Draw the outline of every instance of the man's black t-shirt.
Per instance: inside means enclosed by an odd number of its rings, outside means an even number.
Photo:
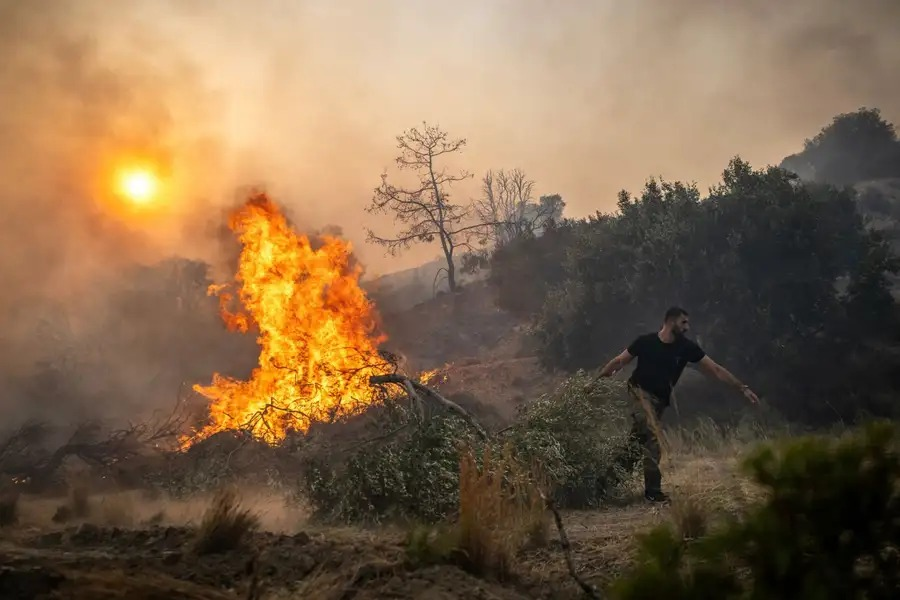
[[[705,352],[694,342],[685,338],[677,338],[671,343],[664,343],[655,332],[638,337],[628,348],[628,352],[637,358],[637,365],[629,380],[633,384],[669,403],[672,389],[677,382],[688,362],[696,363],[704,358]]]

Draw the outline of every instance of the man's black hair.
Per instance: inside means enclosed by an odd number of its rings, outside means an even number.
[[[664,319],[666,321],[678,318],[682,316],[689,316],[688,312],[684,309],[680,307],[676,306],[672,306],[666,311]]]

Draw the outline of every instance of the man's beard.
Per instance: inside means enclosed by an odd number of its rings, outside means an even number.
[[[686,332],[683,330],[676,328],[672,330],[676,338],[682,339],[686,337]]]

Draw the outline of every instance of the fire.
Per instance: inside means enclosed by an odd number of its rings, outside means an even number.
[[[446,363],[443,367],[421,372],[418,376],[419,383],[426,385],[439,385],[447,382],[449,378],[447,372],[450,367],[452,367],[452,363]]]
[[[430,370],[424,371],[419,374],[418,380],[421,384],[426,385],[439,373],[439,369],[434,369]]]
[[[333,237],[324,237],[321,247],[314,247],[306,236],[294,232],[276,205],[265,194],[256,195],[231,215],[229,224],[243,245],[234,284],[239,287],[238,298],[244,309],[233,313],[228,306],[234,299],[227,286],[212,286],[208,292],[219,296],[222,316],[229,328],[247,332],[253,324],[258,328],[259,362],[248,381],[241,381],[215,374],[211,385],[193,387],[210,401],[210,424],[191,438],[192,442],[227,429],[243,428],[271,444],[283,439],[289,431],[306,431],[314,420],[329,420],[355,411],[372,403],[368,376],[388,372],[377,350],[384,337],[376,333],[375,310],[359,285],[360,268],[350,263],[351,244]]]

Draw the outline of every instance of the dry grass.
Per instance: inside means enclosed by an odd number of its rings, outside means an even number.
[[[460,494],[459,517],[457,524],[457,546],[464,556],[467,566],[476,573],[490,573],[501,579],[511,574],[516,555],[527,542],[543,542],[547,538],[548,518],[538,486],[540,481],[533,470],[525,468],[507,451],[497,460],[488,448],[484,454],[480,470],[471,449],[463,453],[460,465]]]
[[[102,569],[98,570],[73,572],[59,572],[64,579],[52,597],[67,598],[73,600],[156,600],[164,598],[177,598],[185,600],[226,600],[235,598],[233,594],[188,582],[179,580],[164,574],[155,572],[137,573],[128,573],[114,569]]]
[[[263,600],[338,600],[346,595],[348,591],[348,581],[344,573],[336,572],[330,572],[320,567],[294,587],[290,589],[284,589],[274,590],[263,595]]]
[[[710,515],[705,505],[695,497],[687,496],[677,498],[673,501],[670,510],[670,516],[682,538],[686,540],[693,540],[704,536],[707,532]]]
[[[739,428],[721,428],[708,421],[701,421],[697,426],[690,428],[672,428],[665,431],[669,451],[662,464],[664,488],[671,494],[671,505],[649,505],[642,501],[643,485],[642,475],[637,471],[623,496],[634,498],[625,505],[608,506],[599,510],[567,511],[563,514],[564,524],[572,544],[573,557],[583,576],[590,582],[601,587],[631,567],[636,553],[638,536],[665,522],[671,522],[685,539],[701,538],[717,520],[728,515],[738,515],[764,497],[764,492],[738,470],[738,464],[755,443],[783,436],[780,431],[769,431],[744,425]],[[558,581],[567,578],[565,566],[556,549],[539,549],[525,553],[523,567],[535,581]]]
[[[197,532],[194,548],[198,554],[209,554],[227,552],[238,548],[245,544],[249,535],[256,531],[260,526],[259,518],[248,509],[242,507],[236,491],[231,488],[224,488],[215,495],[210,505],[204,514]]]

